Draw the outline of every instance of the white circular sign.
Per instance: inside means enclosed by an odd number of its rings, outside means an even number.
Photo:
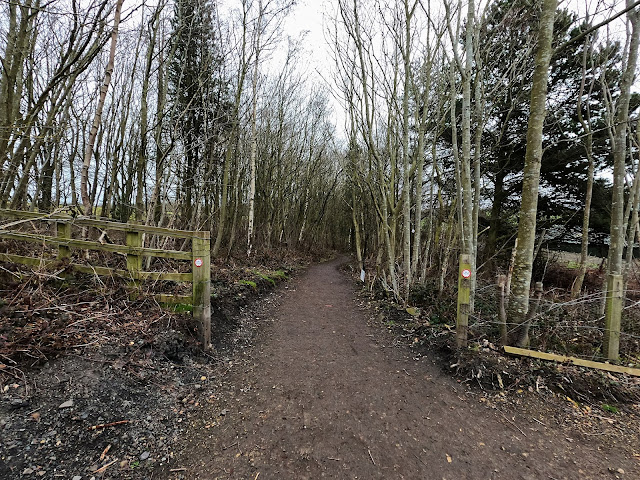
[[[195,259],[194,263],[196,267],[202,267],[203,265],[203,260],[200,258],[196,258],[198,259]]]
[[[461,273],[462,277],[466,279],[470,278],[471,276],[471,271],[468,269],[463,269]]]

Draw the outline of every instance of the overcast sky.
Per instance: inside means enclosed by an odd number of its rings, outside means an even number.
[[[288,17],[284,25],[285,34],[297,39],[304,34],[304,44],[303,65],[299,68],[308,74],[308,78],[314,83],[324,83],[331,80],[330,68],[332,68],[330,50],[325,40],[324,31],[328,20],[327,13],[333,12],[335,0],[300,0]],[[345,116],[341,105],[334,98],[332,105],[334,112],[334,121],[339,138],[343,136]]]

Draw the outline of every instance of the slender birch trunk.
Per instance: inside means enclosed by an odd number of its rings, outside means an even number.
[[[631,34],[629,39],[626,66],[620,82],[620,94],[617,102],[614,122],[613,155],[614,166],[612,202],[606,300],[605,311],[605,336],[603,348],[604,355],[609,359],[614,360],[618,358],[620,326],[623,300],[622,296],[623,254],[625,243],[625,212],[624,197],[627,147],[627,135],[631,89],[636,70],[640,30],[639,25],[640,15],[637,10],[631,10],[626,14],[631,25]],[[626,0],[627,7],[632,7],[632,0]]]
[[[88,142],[86,146],[81,174],[81,197],[85,215],[91,215],[92,211],[92,204],[88,189],[88,174],[97,134],[100,124],[105,101],[114,68],[115,51],[116,47],[123,0],[118,0],[116,4],[114,19],[114,26],[112,32],[110,49],[108,63],[105,72],[104,80],[100,90],[99,100],[90,133]]]
[[[587,64],[587,56],[593,53],[592,47],[593,43],[589,37],[586,42],[583,50],[582,67],[582,76],[577,103],[577,117],[585,133],[585,141],[584,145],[588,163],[587,183],[585,197],[585,203],[583,217],[582,228],[580,262],[578,275],[573,283],[571,295],[572,299],[578,298],[582,289],[587,267],[589,240],[588,234],[589,230],[591,206],[594,180],[595,164],[593,153],[593,132],[591,126],[591,119],[589,103],[587,100],[586,106],[587,118],[585,119],[582,112],[582,96],[584,95],[586,78]],[[595,77],[590,86],[587,99],[589,97],[593,89]]]
[[[250,183],[248,224],[247,239],[247,256],[251,256],[253,247],[255,206],[256,184],[256,177],[257,135],[256,126],[257,120],[256,116],[257,106],[257,93],[259,66],[260,43],[262,24],[262,17],[263,13],[262,0],[259,0],[259,11],[256,28],[255,51],[255,60],[252,84],[252,103],[251,126],[250,168]]]
[[[544,0],[540,20],[538,41],[531,95],[529,120],[528,124],[522,196],[518,226],[517,246],[511,288],[511,297],[509,303],[509,321],[522,325],[518,332],[517,344],[521,346],[528,344],[528,329],[527,316],[535,241],[538,192],[542,154],[542,133],[546,112],[545,108],[548,82],[548,73],[552,51],[553,30],[557,0]]]

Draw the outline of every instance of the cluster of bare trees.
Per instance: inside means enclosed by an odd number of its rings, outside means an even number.
[[[638,2],[558,6],[555,0],[525,1],[336,0],[330,5],[324,31],[332,54],[332,85],[313,85],[305,78],[305,39],[284,39],[283,23],[295,0],[244,0],[228,3],[211,0],[167,0],[131,5],[121,0],[64,1],[14,0],[1,4],[0,37],[0,204],[5,207],[46,210],[82,203],[85,214],[213,232],[213,256],[227,254],[235,247],[250,254],[257,246],[298,245],[352,246],[362,268],[368,259],[377,267],[369,274],[398,299],[406,302],[414,285],[430,281],[440,291],[455,274],[458,253],[470,259],[472,287],[480,270],[494,274],[510,268],[509,322],[521,325],[509,341],[526,344],[529,295],[536,259],[543,243],[570,238],[581,247],[581,260],[572,294],[581,294],[590,242],[599,235],[608,239],[607,328],[615,333],[625,284],[638,231],[640,192],[637,116],[640,100],[633,92],[639,41]],[[346,111],[344,142],[333,130],[330,89]]]
[[[19,0],[1,3],[0,40],[2,67],[0,82],[0,203],[5,207],[48,211],[63,205],[79,205],[84,213],[131,221],[190,229],[211,229],[214,255],[226,254],[235,247],[250,253],[255,242],[261,245],[328,243],[335,246],[345,237],[329,212],[340,205],[332,193],[339,188],[339,147],[335,141],[328,90],[307,80],[300,60],[304,58],[303,38],[286,39],[281,27],[295,2],[288,0],[245,0],[221,5],[211,0],[164,0],[131,4],[121,0],[61,1]]]
[[[375,258],[376,276],[397,299],[406,301],[414,284],[435,279],[435,288],[444,289],[447,275],[456,279],[457,253],[470,257],[472,287],[478,270],[510,269],[508,322],[520,326],[502,341],[527,344],[529,298],[534,262],[541,245],[553,237],[571,236],[582,244],[582,253],[573,295],[580,294],[594,221],[607,224],[609,285],[607,315],[621,309],[621,291],[611,292],[616,279],[623,283],[637,237],[638,184],[637,99],[632,93],[638,47],[637,28],[638,4],[574,6],[581,14],[558,6],[555,0],[531,3],[518,0],[482,2],[404,0],[397,2],[339,0],[328,35],[333,45],[335,79],[348,114],[348,152],[345,164],[355,250],[361,266],[365,258]],[[606,181],[612,171],[613,185]]]

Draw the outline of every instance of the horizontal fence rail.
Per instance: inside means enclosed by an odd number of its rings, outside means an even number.
[[[121,254],[126,256],[126,270],[108,267],[74,263],[68,264],[72,269],[81,273],[103,276],[117,276],[136,281],[142,280],[188,282],[192,282],[192,296],[159,294],[155,298],[162,303],[188,303],[193,305],[193,315],[198,324],[200,338],[205,348],[209,347],[211,341],[210,312],[210,232],[176,230],[167,228],[116,222],[80,216],[74,216],[61,212],[47,213],[29,212],[7,209],[0,209],[0,218],[9,218],[14,220],[0,226],[0,239],[5,239],[57,247],[57,256],[48,258],[25,256],[6,253],[0,253],[0,260],[41,268],[71,257],[71,250],[89,250]],[[97,228],[103,231],[119,231],[126,233],[126,245],[72,238],[72,226]],[[191,261],[191,273],[172,272],[142,271],[142,260],[146,257],[153,257],[186,261]],[[191,240],[191,252],[143,247],[143,234]],[[47,222],[55,225],[55,236],[16,231],[15,227],[33,221]]]

